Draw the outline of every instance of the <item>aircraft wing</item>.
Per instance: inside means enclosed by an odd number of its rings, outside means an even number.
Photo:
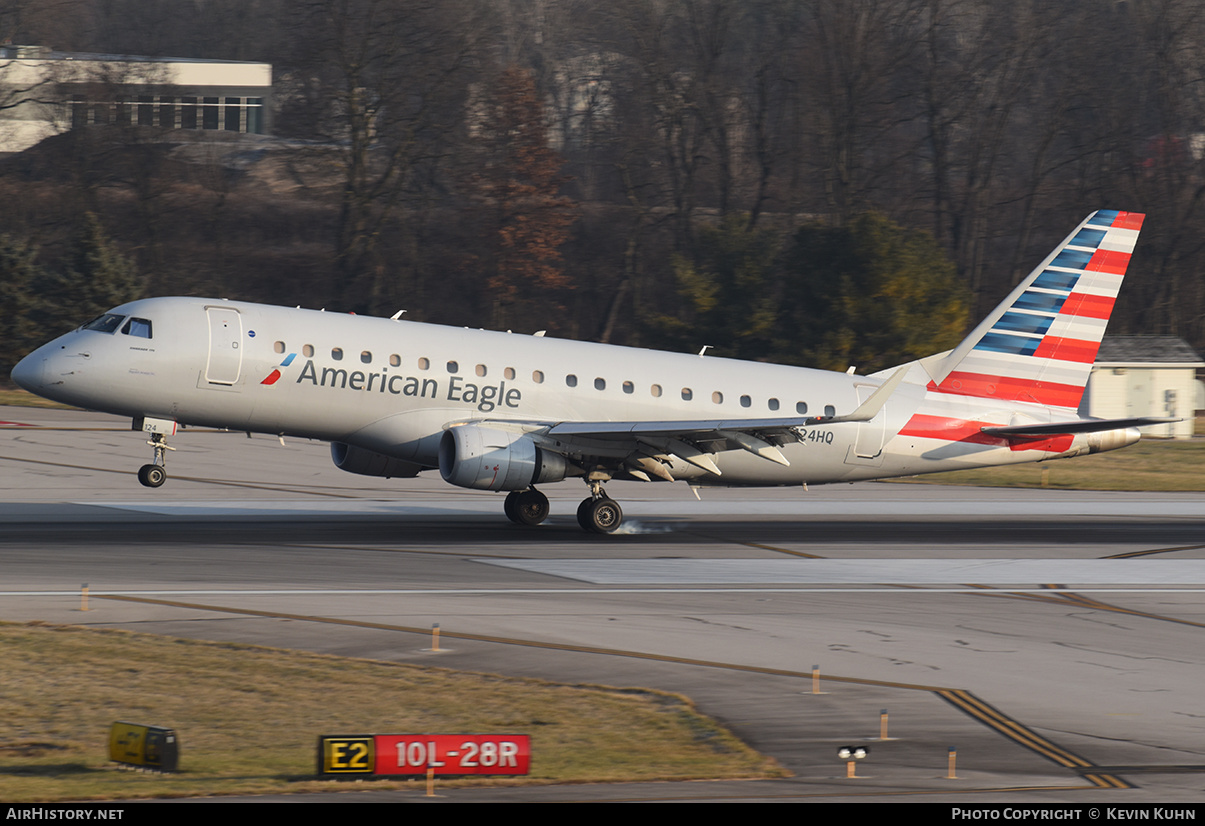
[[[569,422],[556,424],[549,428],[544,436],[571,449],[586,450],[601,447],[605,450],[609,443],[624,453],[655,455],[672,454],[715,475],[721,473],[708,455],[734,449],[743,449],[779,464],[789,467],[789,462],[777,448],[796,439],[796,429],[819,423],[818,417],[785,417],[773,419],[658,421],[626,422]]]
[[[903,380],[909,368],[899,369],[853,412],[845,415],[703,420],[562,422],[553,425],[541,433],[541,441],[564,445],[568,452],[598,450],[612,454],[625,452],[653,456],[663,453],[672,454],[715,475],[721,474],[709,455],[727,450],[742,449],[780,465],[789,466],[789,462],[778,449],[782,444],[799,439],[799,429],[819,425],[870,421],[881,411],[887,399]],[[658,475],[656,466],[650,471]],[[641,466],[649,471],[648,463]]]
[[[1137,417],[1135,418],[1103,419],[1089,419],[1067,422],[985,427],[981,428],[982,432],[992,435],[1008,437],[1009,436],[1045,436],[1063,434],[1087,433],[1126,428],[1179,422],[1182,419],[1171,417]]]

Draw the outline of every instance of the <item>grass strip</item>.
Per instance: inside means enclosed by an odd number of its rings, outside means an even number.
[[[224,644],[34,622],[0,625],[0,798],[11,803],[318,791],[353,787],[345,783],[314,779],[317,737],[322,734],[400,733],[524,733],[532,735],[532,773],[528,778],[440,781],[441,785],[465,785],[774,777],[786,774],[770,759],[758,754],[679,695],[650,690],[562,684],[236,644]],[[175,728],[180,740],[180,773],[153,776],[120,770],[107,761],[108,728],[117,720]],[[404,787],[416,781],[372,781],[374,788]]]

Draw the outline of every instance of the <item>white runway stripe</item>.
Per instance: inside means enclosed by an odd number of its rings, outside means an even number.
[[[578,560],[487,560],[487,564],[582,581],[597,585],[636,584],[664,585],[677,584],[856,584],[947,585],[972,583],[998,585],[1056,583],[1063,585],[1205,585],[1205,560],[1176,560],[950,559],[866,559],[848,560],[814,559]]]

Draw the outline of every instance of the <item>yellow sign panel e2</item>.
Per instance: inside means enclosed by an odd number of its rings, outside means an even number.
[[[374,772],[375,757],[374,738],[370,736],[356,736],[352,737],[321,737],[319,753],[321,757],[320,774],[328,774],[335,773],[342,774],[361,773],[370,774]]]

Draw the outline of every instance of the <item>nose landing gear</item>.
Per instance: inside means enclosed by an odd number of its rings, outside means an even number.
[[[138,472],[138,478],[141,484],[145,486],[155,488],[160,486],[165,482],[167,475],[165,470],[162,466],[153,464],[142,465]]]
[[[165,467],[167,450],[176,450],[167,444],[166,437],[175,433],[177,424],[173,421],[144,417],[134,420],[132,429],[148,433],[152,436],[147,443],[154,448],[154,457],[152,463],[144,465],[138,471],[139,482],[146,487],[156,488],[163,485],[167,477]]]
[[[165,468],[166,458],[166,451],[176,449],[166,445],[166,437],[160,433],[152,433],[152,438],[147,443],[154,447],[154,458],[153,463],[144,465],[138,470],[138,479],[142,485],[154,488],[160,487],[166,480],[167,476]]]

